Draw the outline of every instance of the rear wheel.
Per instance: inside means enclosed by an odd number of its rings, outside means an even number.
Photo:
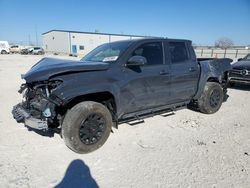
[[[85,101],[87,102],[82,102],[76,105],[71,109],[67,113],[63,121],[62,126],[62,136],[64,140],[66,145],[72,150],[77,153],[88,153],[93,151],[101,147],[106,141],[110,134],[112,125],[112,118],[110,113],[108,109],[102,104],[90,101]]]
[[[198,100],[198,104],[199,110],[203,113],[207,114],[211,114],[217,112],[220,108],[222,104],[224,96],[223,89],[219,83],[211,82],[207,82],[205,86],[204,90],[201,96]]]

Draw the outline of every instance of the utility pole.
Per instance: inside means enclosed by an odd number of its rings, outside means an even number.
[[[28,44],[30,47],[31,43],[30,38],[30,33],[28,36]]]
[[[35,29],[36,39],[36,46],[38,46],[38,42],[37,31],[37,25],[35,25]]]

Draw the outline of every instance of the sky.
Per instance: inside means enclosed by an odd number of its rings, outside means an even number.
[[[41,44],[42,38],[42,33],[55,29],[93,32],[96,30],[103,33],[131,34],[173,38],[180,38],[189,39],[198,45],[213,45],[216,40],[222,37],[226,37],[231,39],[235,45],[246,45],[250,44],[250,0],[122,0],[67,0],[42,0],[38,1],[32,0],[0,0],[0,40],[6,40],[10,42],[26,43],[30,40],[34,44],[36,44],[36,32],[39,44]]]

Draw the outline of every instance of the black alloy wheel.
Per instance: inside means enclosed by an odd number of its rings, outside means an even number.
[[[212,108],[217,108],[218,106],[219,104],[220,106],[221,96],[222,98],[221,93],[218,89],[214,89],[211,94],[210,96],[210,100],[209,101]]]
[[[92,113],[81,123],[79,131],[79,134],[81,142],[87,145],[95,144],[95,143],[99,141],[105,131],[107,127],[104,117],[100,114],[96,113]]]

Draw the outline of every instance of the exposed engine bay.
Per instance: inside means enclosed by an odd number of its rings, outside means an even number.
[[[22,84],[20,90],[17,92],[23,94],[24,101],[15,106],[13,109],[14,118],[19,122],[24,122],[26,126],[37,129],[42,130],[46,130],[49,128],[54,128],[58,127],[61,117],[60,115],[56,113],[56,107],[60,105],[60,101],[55,99],[59,99],[51,94],[56,87],[60,85],[61,81],[53,81],[51,82],[41,82],[25,84]]]

